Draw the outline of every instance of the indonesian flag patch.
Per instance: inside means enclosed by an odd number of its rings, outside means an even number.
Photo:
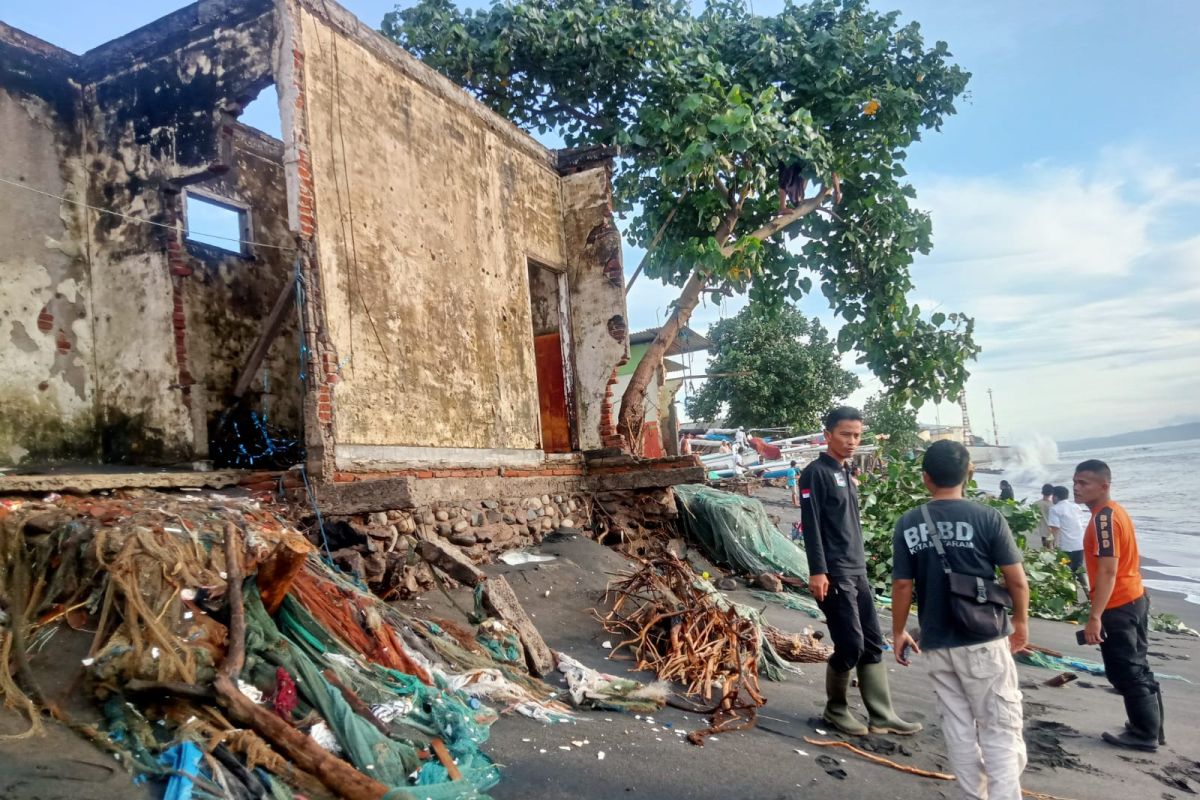
[[[801,500],[811,500],[811,490],[807,489],[801,490]]]

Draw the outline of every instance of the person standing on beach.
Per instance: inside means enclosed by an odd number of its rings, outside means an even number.
[[[1121,505],[1111,499],[1111,470],[1102,460],[1083,461],[1076,468],[1074,478],[1075,501],[1087,505],[1092,514],[1084,538],[1084,554],[1091,585],[1091,611],[1084,633],[1085,642],[1100,645],[1106,675],[1114,688],[1122,695],[1128,720],[1123,731],[1102,733],[1103,740],[1116,746],[1150,752],[1164,744],[1162,692],[1148,664],[1149,597],[1142,584],[1138,546],[1133,522]]]
[[[962,444],[944,439],[931,445],[923,458],[923,481],[933,500],[926,505],[906,512],[897,523],[893,538],[893,638],[897,663],[909,666],[908,651],[923,653],[934,686],[950,763],[964,797],[974,800],[1021,800],[1020,776],[1028,761],[1023,736],[1022,696],[1012,654],[1027,646],[1029,590],[1021,553],[1004,518],[996,510],[964,498],[964,487],[970,476],[970,455]],[[950,583],[925,518],[926,510],[944,548],[945,558],[954,572],[991,580],[999,567],[1013,602],[1011,634],[984,641],[968,636],[955,623],[951,607]],[[915,586],[920,626],[920,647],[906,630]]]
[[[1049,512],[1054,504],[1053,494],[1054,486],[1046,482],[1041,488],[1041,499],[1032,503],[1039,513],[1038,525],[1034,534],[1037,541],[1037,546],[1051,550],[1058,550],[1057,540],[1050,532],[1048,522]],[[1035,546],[1033,542],[1027,542],[1027,549]]]
[[[790,492],[793,506],[800,507],[799,496],[797,462],[792,460],[786,474],[786,482]]]
[[[1071,492],[1064,486],[1052,487],[1053,504],[1048,516],[1049,529],[1060,550],[1067,554],[1071,570],[1085,593],[1088,591],[1088,580],[1084,562],[1084,523],[1079,514],[1078,507],[1068,499]]]
[[[877,616],[872,588],[868,580],[856,485],[847,466],[861,440],[864,419],[858,409],[842,406],[829,411],[824,421],[827,450],[802,470],[799,480],[802,528],[810,571],[810,590],[826,616],[835,651],[827,663],[826,680],[827,701],[822,719],[845,734],[856,735],[871,733],[914,734],[923,729],[919,723],[903,721],[893,710],[886,668],[882,661],[884,642]],[[848,694],[851,678],[856,670],[870,725],[865,725],[849,711]]]

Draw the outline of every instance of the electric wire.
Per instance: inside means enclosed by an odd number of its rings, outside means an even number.
[[[30,192],[111,216],[137,223],[174,231],[177,226],[125,214],[89,204],[85,202],[59,195],[33,187],[23,183],[0,177],[0,183],[22,189]],[[275,249],[283,251],[295,251],[297,247],[288,245],[278,245],[195,231],[189,231],[189,237],[195,237],[202,236],[208,238],[239,243],[245,245]]]

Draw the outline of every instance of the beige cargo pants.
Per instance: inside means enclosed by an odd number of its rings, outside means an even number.
[[[1007,637],[983,644],[924,651],[923,656],[934,684],[950,762],[962,795],[970,800],[1021,800],[1020,776],[1027,762],[1023,733],[1022,697],[1018,684],[1017,670],[1009,650]]]

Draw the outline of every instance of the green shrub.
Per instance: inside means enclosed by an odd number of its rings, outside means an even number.
[[[859,483],[861,518],[868,565],[868,576],[877,592],[891,594],[892,538],[896,522],[904,513],[928,501],[929,495],[923,484],[919,458],[888,455],[881,469],[863,475]],[[1024,564],[1030,587],[1030,615],[1051,619],[1067,619],[1078,615],[1076,584],[1063,553],[1041,550],[1025,552]],[[1019,546],[1024,549],[1026,538],[1038,525],[1038,509],[1023,503],[984,496],[972,481],[968,488],[969,498],[996,509],[1007,521]]]

